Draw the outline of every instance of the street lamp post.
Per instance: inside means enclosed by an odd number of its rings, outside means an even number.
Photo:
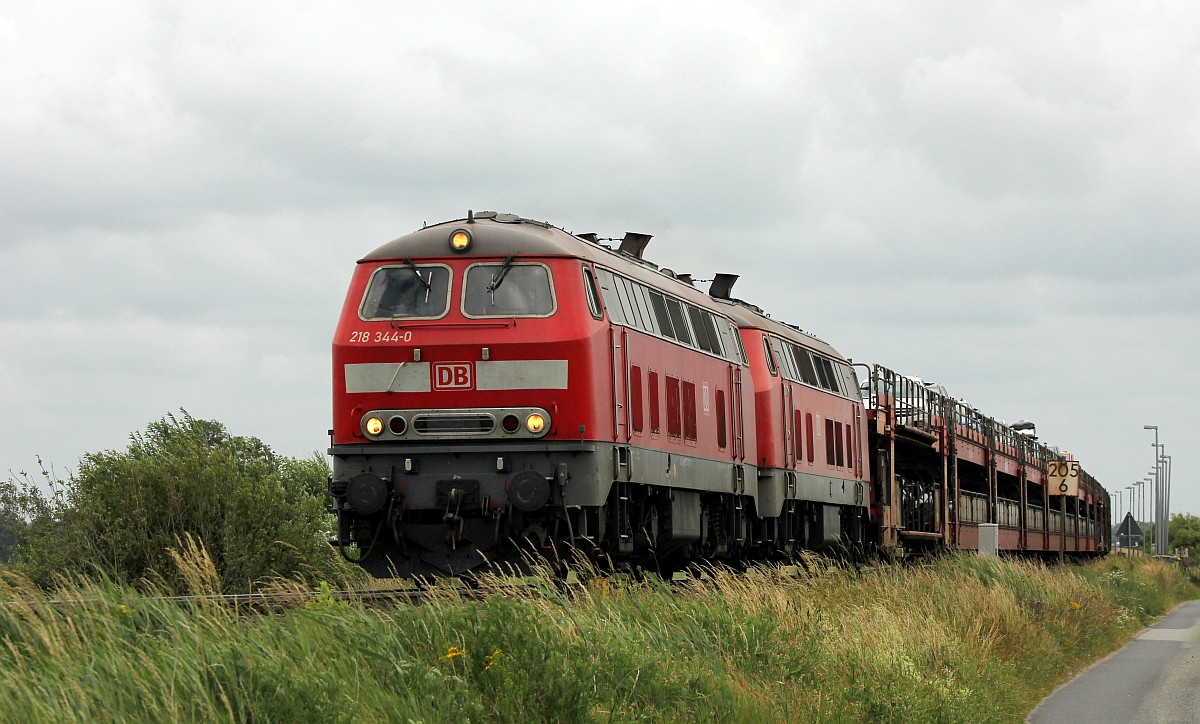
[[[1161,531],[1165,527],[1164,510],[1165,512],[1164,501],[1165,474],[1162,457],[1166,444],[1155,444],[1155,468],[1154,472],[1156,485],[1155,490],[1156,510],[1156,546],[1158,554],[1164,554],[1166,550],[1166,543]]]
[[[1171,468],[1172,456],[1163,454],[1162,459],[1164,474],[1164,502],[1163,506],[1165,522],[1162,538],[1164,553],[1170,553],[1169,546],[1170,499],[1171,473]]]
[[[1143,489],[1144,493],[1143,500],[1143,515],[1146,520],[1148,526],[1153,525],[1153,479],[1149,476],[1143,479]],[[1143,531],[1144,536],[1148,535],[1149,530]],[[1153,539],[1150,539],[1151,544],[1153,545]],[[1148,556],[1153,554],[1147,551]]]
[[[1156,471],[1152,468],[1145,479],[1147,494],[1146,516],[1153,527],[1155,532],[1151,540],[1153,550],[1157,554],[1157,532],[1159,528],[1156,510],[1158,502],[1158,492],[1157,490],[1158,478]]]
[[[1157,476],[1153,469],[1147,472],[1146,483],[1146,490],[1148,491],[1146,513],[1154,528],[1156,534],[1151,539],[1152,549],[1157,554],[1157,517],[1155,511],[1157,500],[1156,480]]]
[[[1133,484],[1136,496],[1133,508],[1133,516],[1139,527],[1143,524],[1138,521],[1141,517],[1141,513],[1144,502],[1145,492],[1143,487],[1145,481],[1138,481]],[[1140,539],[1139,548],[1144,549],[1145,533],[1143,529]]]
[[[1159,467],[1159,457],[1162,453],[1159,449],[1159,433],[1157,425],[1144,425],[1144,430],[1153,430],[1155,439],[1152,445],[1155,449],[1155,465],[1154,474],[1156,486],[1161,484],[1157,471]],[[1155,547],[1158,548],[1158,527],[1157,522],[1160,516],[1155,516],[1156,524]],[[1159,507],[1161,507],[1161,490],[1154,496],[1155,501],[1159,503]]]
[[[1129,510],[1125,512],[1132,514],[1135,490],[1133,485],[1130,485],[1123,489],[1126,491],[1129,491],[1129,497],[1128,501],[1129,505]],[[1126,538],[1126,544],[1128,544],[1128,535]],[[1124,516],[1122,516],[1122,524],[1124,519]],[[1128,549],[1129,547],[1128,545],[1124,546]],[[1127,553],[1129,552],[1127,549]]]

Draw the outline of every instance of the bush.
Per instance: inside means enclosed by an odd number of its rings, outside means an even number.
[[[1200,517],[1185,513],[1172,514],[1169,524],[1169,536],[1168,553],[1180,549],[1188,549],[1189,557],[1193,559],[1200,555]]]
[[[170,556],[190,536],[206,549],[213,560],[223,593],[244,592],[263,578],[281,576],[310,581],[336,579],[347,571],[327,542],[329,523],[324,488],[328,467],[319,455],[302,460],[278,456],[258,438],[233,436],[221,423],[196,419],[185,412],[149,424],[144,432],[133,434],[127,450],[85,454],[76,473],[64,481],[43,470],[51,491],[48,495],[28,475],[0,485],[0,518],[24,523],[9,526],[16,538],[13,562],[38,585],[51,586],[62,575],[99,573],[125,584],[153,579],[166,590],[183,592],[187,588]]]

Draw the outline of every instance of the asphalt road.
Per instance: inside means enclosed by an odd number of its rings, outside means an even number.
[[[1192,601],[1179,606],[1159,623],[1145,630],[1125,647],[1091,667],[1046,698],[1026,721],[1038,724],[1066,722],[1111,723],[1200,723],[1200,601]]]

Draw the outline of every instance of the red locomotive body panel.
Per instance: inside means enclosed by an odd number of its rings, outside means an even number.
[[[848,480],[862,480],[866,430],[862,423],[863,407],[859,400],[814,387],[789,378],[780,350],[772,349],[773,364],[768,366],[764,342],[768,336],[761,328],[743,327],[742,332],[755,383],[756,415],[758,434],[758,464],[762,467],[802,470]]]
[[[630,443],[645,449],[719,461],[754,461],[753,401],[739,391],[744,370],[732,321],[719,316],[713,301],[689,285],[654,271],[631,266],[618,267],[610,263],[597,265],[600,288],[610,319],[617,310],[613,333],[615,403],[613,441]],[[666,334],[664,327],[673,319],[676,327],[684,314],[693,320],[689,328],[694,334],[697,315],[705,315],[714,331],[708,345],[712,350],[700,350]],[[671,314],[677,303],[680,313]]]

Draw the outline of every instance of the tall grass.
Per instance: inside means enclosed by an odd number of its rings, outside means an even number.
[[[1174,602],[1197,594],[1194,585],[1163,564],[1109,560],[1087,566],[1049,569],[1036,565],[961,555],[923,567],[836,569],[814,559],[799,569],[769,568],[738,576],[719,571],[673,589],[662,583],[602,580],[560,591],[513,586],[482,601],[468,601],[449,588],[422,605],[381,610],[323,595],[302,608],[256,616],[209,604],[183,605],[101,581],[74,581],[55,594],[58,604],[20,577],[0,576],[0,719],[37,721],[634,721],[1016,721],[1075,670],[1115,647]],[[202,552],[187,549],[175,559],[197,593],[220,589]]]

